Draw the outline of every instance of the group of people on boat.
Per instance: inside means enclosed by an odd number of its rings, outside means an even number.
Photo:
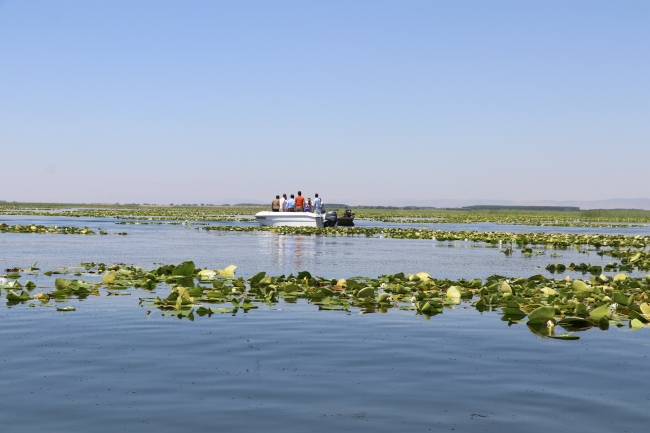
[[[318,193],[315,194],[315,199],[307,198],[303,197],[301,191],[300,190],[295,197],[292,193],[288,199],[286,193],[281,196],[276,194],[276,198],[271,202],[271,211],[276,212],[309,212],[318,214],[323,213],[323,207],[321,199],[319,197]]]

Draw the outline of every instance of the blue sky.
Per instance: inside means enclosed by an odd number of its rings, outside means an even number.
[[[383,204],[395,199],[587,200],[650,196],[650,3],[643,1],[529,1],[322,1],[205,1],[21,1],[0,2],[0,147],[3,157],[0,200],[85,202],[220,203],[235,200],[266,200],[280,192],[317,192],[333,201]]]

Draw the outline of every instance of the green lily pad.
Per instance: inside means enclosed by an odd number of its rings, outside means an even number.
[[[642,313],[646,315],[650,315],[650,305],[645,302],[640,305],[640,309]]]
[[[610,304],[605,304],[596,308],[589,313],[589,315],[592,319],[596,320],[600,320],[602,318],[609,318],[610,316],[610,309],[609,311]]]
[[[538,308],[533,311],[528,315],[528,319],[532,321],[539,320],[545,322],[551,319],[555,316],[555,308],[550,306],[543,306]]]
[[[590,286],[585,283],[584,281],[577,279],[572,281],[572,288],[576,291],[590,291],[592,290]]]
[[[633,310],[630,310],[629,314],[629,318],[634,320],[638,320],[644,324],[649,323],[649,320],[645,317]]]
[[[644,323],[636,319],[632,319],[629,323],[629,327],[633,330],[637,330],[642,328],[645,326]]]
[[[452,286],[447,289],[446,296],[448,298],[460,298],[461,296],[461,292],[459,287],[457,286]]]
[[[193,261],[185,261],[174,268],[172,272],[172,276],[192,277],[195,269],[195,265]]]
[[[362,298],[373,297],[374,299],[374,289],[371,287],[367,287],[360,290],[357,293],[356,297],[358,298]]]

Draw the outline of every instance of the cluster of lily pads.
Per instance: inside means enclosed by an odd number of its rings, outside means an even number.
[[[69,226],[49,226],[30,224],[23,225],[19,224],[15,225],[8,225],[5,223],[0,223],[0,233],[37,233],[60,234],[69,234],[92,235],[97,234],[96,232],[87,227],[80,228]],[[107,235],[108,233],[102,229],[98,229],[99,235]],[[122,235],[127,233],[118,233]]]
[[[448,231],[410,228],[350,227],[323,228],[311,227],[298,227],[282,226],[278,227],[258,226],[227,226],[205,226],[204,230],[245,232],[260,231],[265,231],[283,235],[361,236],[403,239],[419,239],[443,241],[464,241],[481,242],[491,244],[542,245],[549,245],[557,248],[568,247],[572,245],[589,245],[599,248],[603,246],[645,248],[650,242],[650,236],[637,236],[589,234],[547,233],[520,233],[498,232],[460,231]]]
[[[561,211],[544,211],[502,210],[498,211],[472,210],[459,211],[438,209],[426,210],[381,210],[357,209],[355,218],[360,219],[388,222],[398,222],[421,223],[423,219],[429,219],[431,223],[492,223],[517,225],[550,226],[595,227],[635,227],[644,226],[650,222],[650,212],[638,211],[633,212],[621,211],[602,211],[598,212],[586,211],[571,212]]]
[[[262,271],[246,279],[235,276],[236,266],[232,265],[220,270],[198,269],[191,260],[177,265],[166,265],[150,270],[135,266],[84,263],[81,267],[43,273],[55,279],[52,290],[32,294],[38,287],[32,282],[19,283],[22,274],[35,274],[39,268],[13,269],[0,280],[0,289],[6,289],[7,305],[55,306],[70,298],[84,299],[89,296],[107,296],[130,295],[132,287],[155,295],[160,288],[166,289],[166,296],[144,296],[139,298],[140,306],[161,310],[163,315],[194,320],[196,316],[210,316],[214,314],[248,312],[263,306],[272,307],[279,302],[294,303],[302,300],[321,310],[367,313],[385,313],[391,310],[411,311],[428,319],[453,309],[464,302],[482,312],[493,312],[510,325],[517,323],[525,324],[536,336],[572,340],[580,337],[575,333],[595,327],[605,330],[612,326],[640,329],[650,324],[650,275],[643,278],[632,278],[622,273],[613,277],[602,275],[581,279],[549,279],[537,274],[528,278],[510,278],[494,275],[486,279],[459,280],[437,279],[424,272],[406,275],[402,273],[382,275],[376,278],[360,277],[333,279],[314,276],[307,272],[286,276],[271,276]],[[64,305],[57,309],[61,311],[74,311],[74,305]],[[81,276],[93,279],[84,281]],[[72,273],[75,278],[65,278]]]
[[[360,213],[355,220],[365,220],[392,223],[400,223],[419,224],[423,223],[436,224],[459,224],[457,223],[472,224],[482,222],[486,222],[506,225],[521,225],[534,226],[557,227],[583,227],[606,228],[634,228],[647,227],[647,224],[599,222],[592,222],[577,220],[551,220],[544,218],[520,218],[516,219],[504,218],[489,218],[485,221],[481,218],[469,217],[467,215],[443,218],[436,218],[436,217],[412,219],[395,217],[380,217],[367,215]]]
[[[104,208],[98,209],[88,208],[60,209],[56,210],[20,208],[12,206],[0,206],[0,215],[46,216],[67,217],[81,217],[127,219],[140,222],[155,221],[247,221],[254,220],[254,214],[266,208],[246,207],[152,207]]]

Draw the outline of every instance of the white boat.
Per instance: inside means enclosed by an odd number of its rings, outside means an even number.
[[[325,215],[307,212],[281,212],[263,211],[256,214],[255,217],[261,226],[282,226],[305,227],[324,227],[324,216]]]

